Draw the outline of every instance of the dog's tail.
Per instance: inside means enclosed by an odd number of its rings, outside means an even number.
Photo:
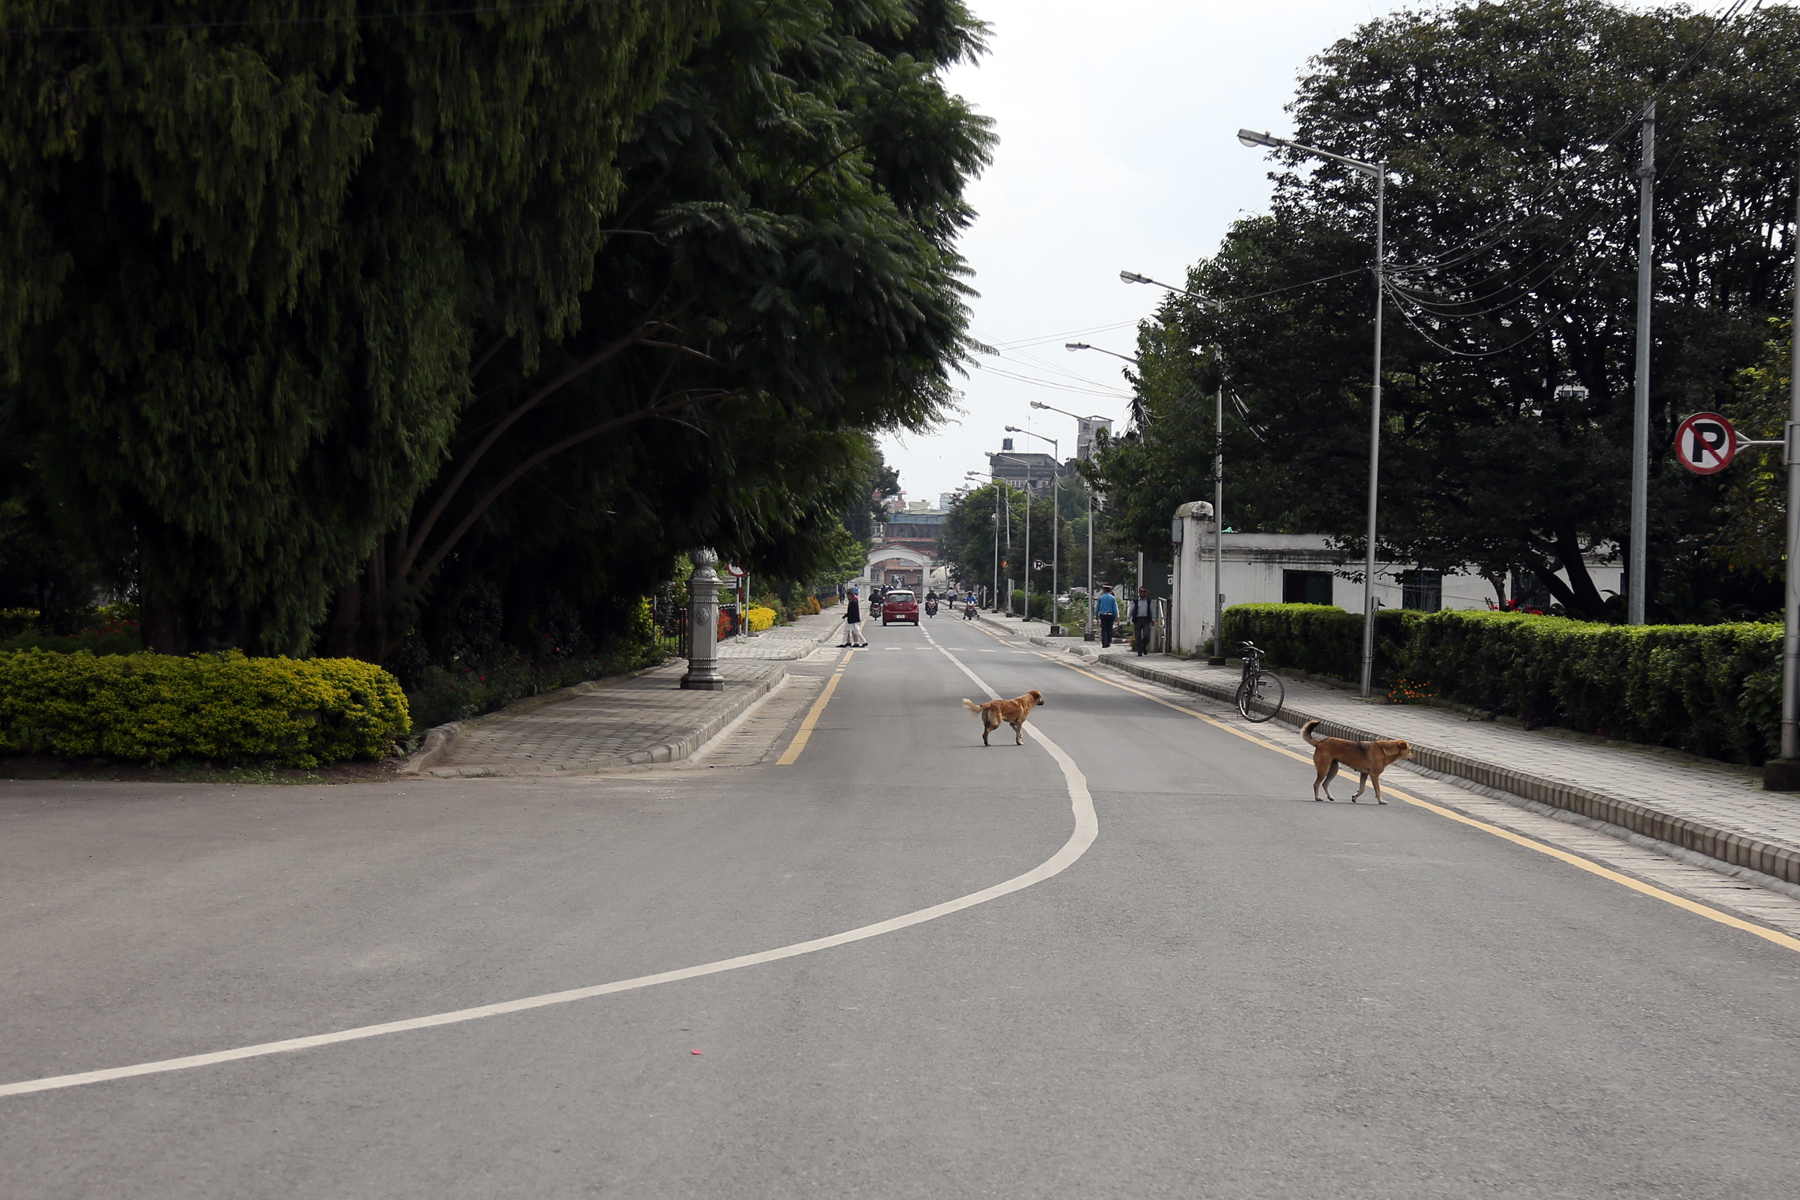
[[[966,709],[972,712],[978,713],[982,711],[982,705],[976,703],[966,698],[962,698],[962,703]]]
[[[1315,719],[1306,722],[1302,727],[1300,731],[1303,738],[1310,744],[1318,744],[1318,739],[1313,738],[1313,734],[1321,722]]]

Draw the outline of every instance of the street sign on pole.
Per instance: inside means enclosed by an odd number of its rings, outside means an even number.
[[[1677,429],[1675,440],[1676,457],[1689,472],[1702,475],[1717,473],[1731,464],[1740,444],[1735,429],[1729,420],[1720,414],[1704,412],[1687,417]]]
[[[734,578],[742,578],[747,572],[734,562],[727,563],[727,572]]]

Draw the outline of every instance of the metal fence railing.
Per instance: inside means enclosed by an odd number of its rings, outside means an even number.
[[[689,658],[689,612],[685,590],[665,585],[651,597],[651,609],[657,643],[664,652],[674,657]]]

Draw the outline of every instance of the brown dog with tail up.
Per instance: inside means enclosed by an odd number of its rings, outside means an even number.
[[[1312,735],[1321,722],[1312,719],[1303,725],[1300,732],[1305,740],[1314,747],[1313,759],[1317,775],[1313,787],[1315,803],[1320,800],[1319,791],[1323,786],[1326,800],[1336,802],[1329,790],[1329,782],[1336,776],[1340,764],[1359,773],[1359,788],[1350,798],[1353,804],[1373,780],[1378,805],[1386,802],[1381,796],[1380,773],[1393,763],[1410,757],[1410,744],[1403,740],[1365,742],[1331,737],[1316,738]]]
[[[988,736],[1004,723],[1011,724],[1015,732],[1016,744],[1022,745],[1022,729],[1033,708],[1044,703],[1041,693],[1035,689],[1015,698],[993,700],[980,705],[966,698],[961,701],[967,709],[980,717],[983,725],[983,745],[989,745]]]

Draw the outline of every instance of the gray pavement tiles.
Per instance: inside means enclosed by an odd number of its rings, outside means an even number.
[[[679,659],[625,678],[599,681],[539,697],[485,717],[440,728],[404,770],[442,777],[581,774],[623,766],[683,761],[782,682],[787,672],[783,664],[830,652],[823,644],[841,629],[841,614],[830,610],[755,636],[730,639],[719,648],[719,667],[727,682],[722,691],[686,691],[678,686],[688,662]]]

